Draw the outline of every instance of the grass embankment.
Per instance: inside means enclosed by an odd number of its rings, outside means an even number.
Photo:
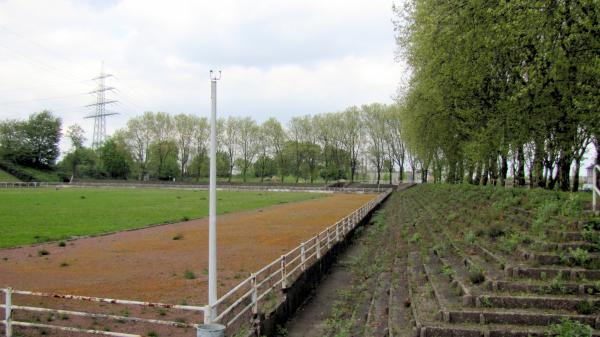
[[[0,248],[64,239],[74,236],[91,235],[142,227],[147,225],[165,223],[204,217],[208,215],[208,192],[195,190],[140,189],[78,188],[52,189],[31,189],[0,190]],[[294,202],[322,197],[324,194],[308,193],[301,193],[238,191],[219,191],[217,195],[218,199],[218,214],[254,209],[282,203]]]
[[[12,175],[0,169],[0,182],[18,182],[21,181]]]

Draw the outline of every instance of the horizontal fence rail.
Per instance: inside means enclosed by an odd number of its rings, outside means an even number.
[[[252,274],[217,300],[212,306],[202,306],[180,305],[116,299],[18,290],[14,290],[10,288],[0,289],[4,294],[4,304],[0,304],[0,308],[4,308],[4,318],[0,323],[4,325],[6,337],[13,337],[13,327],[18,326],[60,330],[78,333],[122,337],[136,337],[141,335],[38,323],[13,320],[13,311],[37,312],[90,318],[142,323],[165,326],[198,328],[197,324],[102,313],[96,313],[73,310],[52,309],[34,306],[18,305],[14,303],[14,295],[45,298],[135,306],[149,308],[162,308],[175,309],[202,315],[204,323],[220,323],[231,329],[249,324],[262,312],[269,313],[285,300],[285,290],[295,283],[302,274],[323,258],[336,244],[340,242],[360,224],[368,214],[392,193],[392,189],[388,188],[374,198],[351,213]],[[335,191],[374,192],[366,188],[356,189],[328,188],[321,189]],[[216,320],[210,321],[211,313],[217,313]],[[250,189],[256,189],[258,186],[246,186]],[[235,189],[239,189],[245,186],[236,186]]]
[[[14,302],[14,296],[19,295],[43,298],[63,299],[90,302],[117,304],[150,308],[162,308],[175,309],[197,313],[206,314],[207,306],[199,306],[179,305],[160,303],[93,297],[73,295],[66,295],[49,293],[18,290],[14,290],[11,288],[0,289],[5,294],[4,299],[4,304],[0,304],[0,308],[4,308],[4,318],[0,323],[5,326],[5,337],[13,337],[13,327],[17,326],[50,329],[87,334],[91,334],[121,337],[140,337],[142,335],[101,330],[85,329],[78,327],[74,327],[58,325],[44,324],[37,322],[18,321],[13,319],[13,313],[16,311],[74,316],[95,319],[101,318],[115,321],[145,323],[152,325],[158,325],[185,328],[196,328],[198,324],[136,317],[132,317],[128,315],[119,315],[68,310],[55,309],[40,307],[17,305]]]

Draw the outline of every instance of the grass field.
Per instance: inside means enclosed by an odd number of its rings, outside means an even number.
[[[15,177],[2,170],[0,170],[0,182],[18,182],[19,180]]]
[[[47,241],[67,239],[73,236],[90,235],[142,227],[147,225],[178,221],[208,216],[208,192],[195,190],[150,189],[113,189],[103,188],[97,189],[85,188],[43,189],[0,189],[0,248],[4,248]],[[237,191],[218,191],[218,214],[255,209],[271,205],[318,198],[324,194],[304,193]]]

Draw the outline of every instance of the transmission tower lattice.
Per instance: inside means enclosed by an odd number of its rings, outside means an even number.
[[[106,105],[117,103],[117,100],[106,100],[106,92],[114,90],[116,89],[113,87],[107,87],[105,84],[105,79],[113,75],[104,73],[104,63],[102,63],[100,75],[92,79],[93,80],[97,81],[97,89],[93,91],[89,92],[89,94],[96,95],[96,102],[85,107],[95,107],[95,113],[84,117],[87,119],[94,118],[94,127],[92,143],[92,148],[97,149],[101,147],[106,138],[106,116],[116,115],[116,112],[110,112],[106,110]]]

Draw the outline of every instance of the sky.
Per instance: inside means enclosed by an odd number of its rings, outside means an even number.
[[[47,109],[62,118],[64,128],[77,123],[85,129],[89,144],[92,138],[93,120],[83,118],[94,111],[84,106],[96,101],[90,93],[97,86],[91,79],[98,75],[103,61],[106,72],[115,76],[107,78],[107,85],[117,89],[108,98],[120,101],[108,109],[119,114],[107,118],[108,134],[124,126],[127,120],[146,111],[163,111],[174,114],[185,113],[208,117],[210,109],[209,69],[222,70],[222,78],[218,84],[218,116],[250,116],[259,122],[274,116],[284,123],[294,116],[343,110],[347,107],[375,102],[392,103],[400,82],[407,80],[407,67],[397,60],[393,26],[392,0],[236,0],[159,1],[137,0],[48,0],[0,0],[0,119],[25,119],[31,113]],[[64,139],[61,148],[66,148]]]

